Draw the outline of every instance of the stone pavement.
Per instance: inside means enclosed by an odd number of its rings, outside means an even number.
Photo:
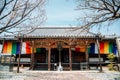
[[[83,75],[76,72],[77,73],[67,72],[38,72],[36,73],[37,72],[33,73],[35,76],[26,77],[25,80],[30,80],[28,79],[35,80],[93,80]]]
[[[64,71],[62,72],[54,71],[26,71],[28,72],[16,73],[9,72],[3,73],[4,72],[0,73],[1,77],[0,75],[0,80],[94,80],[89,78],[88,77],[81,74],[78,73],[80,72],[70,72],[66,71],[68,72]]]
[[[112,71],[104,70],[104,71],[103,73],[99,73],[98,70],[94,70],[82,71],[60,71],[62,72],[58,71],[31,71],[27,69],[19,70],[22,72],[20,73],[16,73],[16,71],[12,72],[0,71],[0,80],[116,80],[120,80],[120,78],[118,79],[116,78],[119,77],[120,77],[120,73],[120,72]]]

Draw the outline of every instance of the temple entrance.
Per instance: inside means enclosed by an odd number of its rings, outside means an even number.
[[[86,56],[85,53],[86,52],[80,52],[72,51],[72,70],[80,70],[81,68],[80,63],[86,62],[86,57],[84,56]]]
[[[60,55],[59,54],[59,52],[57,48],[52,48],[51,51],[51,65],[52,63],[51,69],[54,69],[54,64],[58,64],[56,65],[59,66],[59,56],[62,56],[61,57],[61,64],[63,67],[63,68],[67,66],[69,66],[69,49],[67,48],[63,48]]]
[[[38,70],[48,70],[48,66],[47,62],[48,64],[48,59],[47,55],[46,48],[40,48],[39,52],[36,52],[34,56],[34,66],[35,68],[33,69]]]

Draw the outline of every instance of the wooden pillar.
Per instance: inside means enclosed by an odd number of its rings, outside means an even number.
[[[99,72],[103,72],[102,67],[101,60],[100,49],[99,40],[99,36],[97,36],[97,40],[96,41],[98,49],[98,55],[100,68]]]
[[[72,70],[72,56],[71,47],[69,47],[69,62],[70,70]]]
[[[32,50],[31,57],[31,61],[30,70],[33,70],[34,68],[34,41],[32,41]]]
[[[86,61],[87,65],[86,63],[87,69],[89,69],[89,59],[88,50],[88,46],[86,41],[85,49]]]
[[[51,69],[51,48],[48,48],[48,71],[52,70]]]
[[[18,59],[17,72],[18,74],[19,72],[20,60],[21,56],[22,44],[22,39],[20,39],[20,49]]]
[[[2,44],[4,47],[5,41],[5,39],[4,38]],[[3,47],[1,52],[2,54],[3,52]]]

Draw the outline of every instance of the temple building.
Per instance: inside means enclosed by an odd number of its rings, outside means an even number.
[[[55,70],[56,66],[58,68],[63,67],[60,69],[67,70],[81,70],[83,66],[80,66],[84,64],[87,66],[83,68],[89,69],[91,60],[93,59],[93,61],[97,60],[97,59],[104,63],[108,61],[107,56],[107,55],[112,53],[116,55],[117,57],[119,56],[118,49],[116,43],[116,36],[110,36],[110,37],[92,33],[81,29],[77,30],[76,31],[74,27],[40,27],[42,28],[38,28],[32,31],[28,34],[25,33],[27,32],[22,32],[25,34],[22,34],[14,36],[15,37],[11,39],[7,39],[5,38],[1,40],[2,48],[2,56],[7,55],[11,55],[15,57],[14,66],[17,66],[19,63],[19,66],[23,65],[24,66],[30,67],[30,69],[35,70],[35,69],[44,70]]]

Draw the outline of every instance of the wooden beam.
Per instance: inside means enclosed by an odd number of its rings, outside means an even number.
[[[51,69],[51,48],[49,46],[48,51],[48,71],[52,70]]]
[[[86,41],[88,41],[88,43],[96,42],[95,39],[79,39],[71,40],[67,38],[66,40],[66,38],[64,39],[58,38],[60,39],[54,38],[48,38],[44,39],[34,39],[35,43],[35,46],[33,47],[40,48],[49,48],[49,46],[52,48],[56,48],[57,46],[57,42],[62,41],[63,42],[62,46],[64,47],[62,48],[69,48],[70,45],[68,44],[74,42],[77,43],[74,45],[80,45],[85,46]],[[64,43],[65,43],[65,44],[64,45]],[[72,45],[71,44],[71,46],[72,46]]]

